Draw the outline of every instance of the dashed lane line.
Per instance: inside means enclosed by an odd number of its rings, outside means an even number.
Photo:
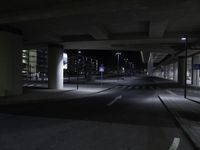
[[[122,95],[115,97],[115,99],[107,104],[107,106],[111,106],[117,101],[121,99],[122,99]]]
[[[178,95],[170,90],[166,89],[168,90],[164,90],[170,94],[175,95],[173,96],[178,96]]]
[[[130,86],[129,85],[128,90],[132,89],[132,86]]]
[[[180,138],[175,137],[171,146],[169,149],[170,150],[177,150],[180,143]]]

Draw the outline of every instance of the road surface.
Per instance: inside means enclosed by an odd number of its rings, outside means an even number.
[[[184,133],[174,121],[172,117],[167,111],[158,98],[158,89],[154,81],[155,79],[143,77],[136,78],[130,79],[130,82],[121,83],[110,90],[88,96],[89,97],[70,100],[59,100],[47,102],[31,104],[19,104],[4,106],[0,106],[0,150],[83,150],[173,150],[192,150],[194,149],[190,142],[186,137]]]

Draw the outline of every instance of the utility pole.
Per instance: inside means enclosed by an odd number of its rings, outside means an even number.
[[[119,80],[119,61],[121,53],[122,52],[118,52],[116,53],[117,57],[117,75],[118,73],[117,77],[118,75],[117,80]]]
[[[79,60],[80,62],[79,57],[81,53],[81,51],[78,51],[77,56],[77,91],[79,88]]]
[[[185,77],[184,90],[184,98],[188,97],[187,96],[187,64],[188,50],[188,40],[187,35],[186,37],[182,37],[181,40],[185,42]]]

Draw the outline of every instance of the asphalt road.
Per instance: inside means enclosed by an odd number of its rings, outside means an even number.
[[[90,96],[86,98],[82,98],[64,101],[63,99],[52,102],[48,102],[32,104],[20,104],[16,105],[0,106],[0,150],[83,150],[169,150],[171,146],[180,150],[193,150],[193,147],[184,134],[164,107],[158,98],[158,91],[153,78],[134,78],[128,82],[119,85],[107,91]]]

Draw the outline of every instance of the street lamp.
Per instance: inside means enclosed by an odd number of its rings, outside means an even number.
[[[77,56],[77,91],[79,88],[79,61],[80,61],[79,57],[81,53],[81,51],[78,51]]]
[[[188,97],[187,96],[187,63],[188,51],[188,47],[187,49],[188,45],[188,38],[186,37],[182,37],[181,40],[184,41],[185,45],[185,76],[184,89],[184,98]]]
[[[119,60],[121,53],[122,52],[118,52],[116,53],[117,57],[117,70],[118,76],[117,80],[119,80]]]

